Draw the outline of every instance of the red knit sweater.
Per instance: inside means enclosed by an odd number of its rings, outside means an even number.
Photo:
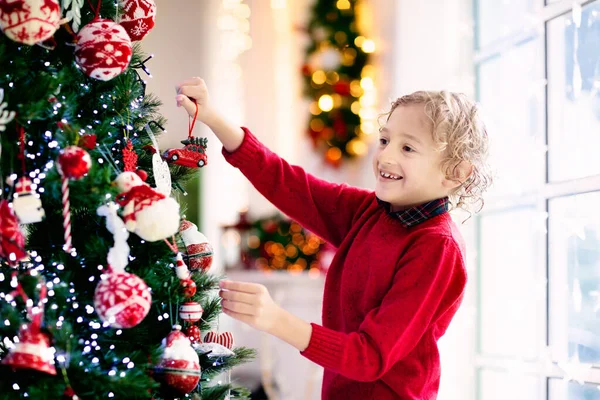
[[[466,282],[463,240],[447,212],[412,227],[406,227],[396,218],[387,213],[372,191],[327,182],[313,177],[297,166],[292,166],[262,145],[249,131],[245,129],[246,133],[243,145],[233,153],[223,152],[227,160],[241,171],[262,194],[283,212],[336,247],[337,251],[327,274],[323,304],[323,326],[314,324],[309,345],[302,355],[325,368],[321,398],[329,400],[408,399],[431,400],[436,398],[440,379],[440,364],[437,341],[445,332],[461,302]]]

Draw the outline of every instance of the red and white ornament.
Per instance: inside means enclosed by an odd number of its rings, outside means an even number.
[[[177,253],[176,260],[176,275],[180,280],[181,290],[183,294],[187,297],[191,297],[195,294],[197,289],[196,284],[191,278],[191,274],[187,266],[184,262],[181,253]]]
[[[187,258],[188,265],[191,270],[200,270],[207,271],[212,264],[213,256],[213,249],[207,238],[199,231],[196,225],[189,221],[183,219],[179,232],[186,247]]]
[[[174,330],[163,340],[163,345],[164,351],[159,364],[155,369],[157,379],[176,391],[182,395],[189,393],[197,387],[201,376],[201,370],[198,355],[191,345],[189,340],[181,330],[181,326],[176,326]]]
[[[46,373],[52,375],[56,375],[56,370],[54,364],[54,350],[50,346],[50,342],[48,336],[40,331],[38,324],[32,323],[21,328],[18,341],[15,346],[2,361],[2,364],[10,367],[16,370],[34,370]]]
[[[157,7],[154,0],[122,0],[121,5],[124,11],[123,15],[121,17],[120,23],[129,35],[132,41],[140,41],[151,31],[155,24],[155,20]]]
[[[197,344],[197,349],[201,352],[207,354],[208,357],[219,357],[232,356],[235,354],[232,350],[234,343],[233,333],[229,332],[225,332],[220,334],[216,332],[208,332],[204,339],[204,343]]]
[[[182,304],[179,308],[179,316],[183,321],[187,322],[194,323],[198,321],[202,318],[203,312],[203,307],[197,302],[191,301]]]
[[[59,155],[56,164],[57,169],[62,178],[61,187],[62,192],[64,241],[64,250],[69,253],[72,248],[71,226],[70,215],[70,204],[69,179],[79,179],[89,172],[92,164],[90,155],[83,148],[76,146],[69,146],[62,150]]]
[[[131,171],[124,171],[117,177],[116,183],[121,192],[117,197],[116,201],[123,209],[122,216],[128,230],[135,233],[144,240],[151,242],[167,239],[177,233],[179,225],[179,205],[174,198],[168,197],[153,189],[141,179],[139,175]]]
[[[96,19],[83,27],[77,36],[77,44],[75,50],[75,59],[77,63],[89,77],[103,81],[107,81],[117,76],[125,70],[131,61],[132,53],[132,45],[130,37],[122,26],[110,20],[104,19]]]
[[[28,45],[33,45],[44,41],[52,37],[58,28],[61,17],[60,3],[56,0],[0,0],[0,28],[8,38],[14,41]]]
[[[68,146],[60,152],[57,161],[57,169],[60,175],[68,179],[81,179],[84,175],[88,173],[92,165],[92,161],[90,156],[87,151],[80,147],[76,146]]]
[[[152,301],[150,291],[148,287],[144,281],[136,275],[122,271],[113,271],[109,266],[109,272],[107,276],[103,278],[96,288],[94,296],[94,306],[99,317],[105,322],[109,322],[111,327],[116,328],[130,328],[139,324],[146,316],[150,309]]]
[[[207,333],[204,339],[204,342],[209,343],[217,343],[229,349],[232,349],[234,345],[234,338],[232,332],[225,332],[219,333],[212,331]]]
[[[44,219],[45,213],[39,196],[32,188],[32,182],[28,177],[24,176],[17,181],[15,194],[14,194],[12,203],[13,209],[21,224],[27,224],[40,222]]]
[[[27,253],[25,250],[25,237],[20,229],[18,221],[6,200],[0,200],[0,258],[6,259],[10,265],[16,266],[19,261],[27,257]]]
[[[186,329],[185,333],[189,339],[192,343],[202,343],[202,336],[201,331],[199,327],[195,325],[191,325]]]

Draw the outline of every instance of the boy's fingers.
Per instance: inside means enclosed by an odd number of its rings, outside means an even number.
[[[256,297],[253,294],[233,291],[221,290],[218,295],[223,299],[242,303],[253,304]]]
[[[224,289],[254,294],[260,293],[262,288],[261,285],[256,284],[252,283],[243,282],[227,281],[224,280],[220,282],[220,287]]]
[[[178,95],[176,98],[178,107],[179,106],[183,106],[190,115],[194,115],[196,111],[196,103],[192,101],[186,96],[182,95]]]
[[[240,314],[250,315],[254,315],[255,308],[249,304],[230,301],[228,300],[223,300],[221,304],[223,308],[234,312]]]
[[[180,84],[176,85],[176,89],[179,94],[181,89],[182,88],[186,86],[190,86],[205,85],[204,80],[198,77],[194,77],[181,82]]]

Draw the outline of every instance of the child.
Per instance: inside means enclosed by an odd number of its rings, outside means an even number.
[[[461,95],[445,92],[417,92],[395,100],[380,133],[380,142],[372,163],[376,180],[375,192],[320,180],[306,173],[302,168],[290,165],[260,143],[248,129],[230,125],[211,105],[205,83],[199,78],[193,78],[178,86],[177,104],[209,126],[223,144],[223,153],[228,162],[240,169],[255,187],[283,212],[337,248],[337,252],[327,274],[323,304],[323,325],[306,322],[277,306],[263,285],[226,281],[221,282],[222,308],[227,315],[273,335],[296,347],[302,355],[325,368],[322,392],[322,399],[364,400],[407,399],[431,400],[436,398],[440,380],[440,364],[437,341],[445,332],[462,300],[466,282],[464,242],[448,213],[450,206],[466,207],[468,203],[481,203],[481,196],[490,181],[486,166],[488,139],[476,105]]]

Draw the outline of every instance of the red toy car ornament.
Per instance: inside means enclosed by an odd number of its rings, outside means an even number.
[[[206,153],[207,143],[207,138],[203,138],[187,137],[189,138],[181,141],[184,146],[183,148],[172,149],[168,149],[162,154],[162,158],[166,160],[170,164],[181,165],[190,168],[195,168],[204,167],[208,162]]]

